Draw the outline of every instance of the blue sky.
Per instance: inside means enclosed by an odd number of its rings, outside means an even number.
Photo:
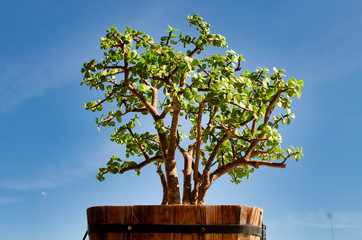
[[[259,66],[285,68],[287,76],[303,79],[305,84],[301,99],[294,100],[292,108],[296,116],[290,127],[282,130],[284,143],[303,147],[305,157],[298,163],[289,161],[286,169],[259,169],[244,183],[235,187],[226,176],[214,183],[207,196],[206,204],[239,204],[264,208],[264,222],[267,226],[268,239],[289,240],[315,239],[322,240],[332,239],[327,213],[332,213],[335,239],[362,239],[362,179],[361,175],[362,161],[359,150],[361,146],[362,120],[360,93],[362,86],[362,2],[358,0],[319,0],[187,1],[75,1],[15,0],[0,2],[0,30],[0,127],[0,239],[13,240],[81,239],[86,229],[86,209],[91,206],[108,205],[159,204],[163,194],[154,168],[148,166],[139,178],[132,172],[119,176],[108,176],[105,182],[99,183],[94,176],[113,153],[120,153],[120,148],[109,141],[109,131],[98,131],[94,122],[95,115],[83,109],[82,103],[95,99],[91,92],[80,85],[82,78],[80,70],[84,61],[100,57],[99,40],[108,28],[130,26],[148,33],[156,39],[162,35],[169,25],[175,28],[188,30],[186,16],[198,13],[211,24],[211,30],[226,37],[230,48],[243,55],[247,61],[243,67],[252,70]]]

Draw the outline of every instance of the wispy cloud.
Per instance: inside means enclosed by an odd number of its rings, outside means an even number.
[[[100,143],[97,145],[93,143],[86,146],[81,146],[73,153],[66,156],[68,157],[62,156],[63,160],[54,159],[55,164],[51,166],[41,168],[38,172],[26,177],[13,178],[4,180],[0,179],[0,189],[17,190],[23,191],[25,190],[42,189],[47,189],[65,185],[81,179],[96,175],[98,168],[104,166],[110,154],[115,153],[119,150],[114,144],[104,143]]]
[[[0,105],[0,111],[6,110],[24,101],[43,94],[48,90],[65,86],[81,76],[79,72],[85,57],[97,49],[90,45],[96,43],[91,41],[86,44],[82,43],[83,37],[72,36],[61,40],[32,54],[22,56],[16,59],[9,58],[1,63],[0,70],[0,80],[1,84],[0,91],[0,102],[5,103]]]
[[[320,211],[318,212],[314,212],[308,213],[304,215],[298,214],[288,214],[287,219],[288,221],[297,225],[302,225],[307,227],[324,228],[331,228],[331,220],[332,220],[333,228],[339,229],[348,228],[362,228],[362,213],[356,212],[338,211],[328,212],[324,212]],[[332,214],[332,218],[328,218],[328,214]]]
[[[19,199],[6,197],[0,197],[0,205],[10,204],[14,203],[19,202]]]

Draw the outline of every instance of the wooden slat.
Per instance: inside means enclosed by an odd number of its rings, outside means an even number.
[[[259,227],[262,227],[262,209],[253,207],[249,207],[238,205],[206,205],[186,206],[178,205],[164,206],[158,205],[154,206],[146,205],[137,205],[133,206],[108,206],[92,207],[87,209],[88,225],[103,223],[114,224],[174,224],[178,225],[187,224],[193,225],[206,224],[247,224]],[[89,233],[89,240],[259,240],[261,237],[251,236],[246,236],[243,234],[202,234],[160,233]]]

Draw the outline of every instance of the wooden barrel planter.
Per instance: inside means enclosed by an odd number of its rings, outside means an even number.
[[[92,207],[87,209],[88,226],[88,232],[89,240],[261,240],[265,239],[262,213],[262,209],[254,207],[249,207],[237,205],[198,205],[194,206],[176,205],[137,205],[135,206],[102,206]]]

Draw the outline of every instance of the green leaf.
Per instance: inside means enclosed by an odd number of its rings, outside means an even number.
[[[297,98],[301,98],[301,92],[299,91],[296,92]]]
[[[144,92],[148,90],[149,88],[149,86],[145,84],[142,84],[137,87],[137,91],[142,92]]]
[[[184,92],[184,96],[187,100],[191,100],[193,97],[193,96],[190,89],[189,88],[185,88]]]
[[[196,88],[192,88],[192,94],[195,98],[198,94],[198,89]]]
[[[195,100],[199,103],[201,103],[203,99],[203,96],[201,94],[197,94],[195,97]]]
[[[158,57],[156,56],[152,56],[151,59],[155,64],[158,60]]]
[[[121,111],[118,110],[115,115],[116,116],[116,120],[120,123],[122,122],[122,115]]]
[[[193,59],[192,63],[191,61],[191,66],[195,67],[199,65],[200,63],[201,62],[197,59]]]
[[[169,30],[172,31],[178,31],[180,29],[177,29],[173,28],[168,25]]]

